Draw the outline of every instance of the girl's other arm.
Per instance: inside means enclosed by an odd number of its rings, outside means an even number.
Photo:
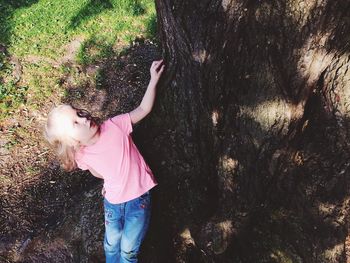
[[[156,86],[162,73],[164,69],[163,60],[158,60],[160,61],[153,61],[153,62],[150,69],[151,77],[151,78],[146,91],[142,100],[139,106],[128,114],[130,114],[130,116],[132,124],[135,124],[141,120],[148,115],[151,111],[155,100],[156,90]]]

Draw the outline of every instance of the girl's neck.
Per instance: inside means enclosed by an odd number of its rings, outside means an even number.
[[[83,146],[90,146],[94,144],[99,140],[100,136],[100,128],[99,126],[96,132],[90,139],[90,140],[83,144]]]

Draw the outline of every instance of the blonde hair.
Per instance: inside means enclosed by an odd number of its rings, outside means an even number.
[[[51,111],[48,115],[47,121],[44,128],[44,136],[48,142],[52,145],[59,159],[62,166],[65,170],[70,171],[74,170],[77,166],[75,161],[75,157],[76,147],[68,144],[64,139],[64,137],[56,131],[58,130],[55,122],[55,118],[57,118],[60,111],[64,107],[70,106],[65,104],[64,104],[56,107]]]

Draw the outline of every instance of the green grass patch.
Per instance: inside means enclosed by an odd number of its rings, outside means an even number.
[[[157,18],[155,13],[151,14],[146,22],[146,37],[154,40],[156,39],[157,31]]]
[[[98,39],[94,37],[85,41],[84,41],[80,47],[76,56],[76,59],[79,64],[86,65],[91,64],[103,59],[103,58],[108,57],[112,54],[113,54],[113,43],[114,41],[110,39]]]
[[[9,50],[19,56],[28,54],[45,56],[54,59],[64,51],[64,45],[69,43],[77,35],[93,36],[97,38],[109,36],[113,37],[118,34],[124,35],[126,30],[132,31],[137,34],[143,33],[144,29],[140,27],[134,28],[134,22],[146,23],[149,17],[155,13],[153,2],[148,0],[137,1],[133,0],[67,0],[57,1],[41,0],[28,6],[15,8],[12,8],[12,12],[8,11],[8,19],[4,21],[5,25],[1,30],[6,32],[2,38],[0,35],[0,42],[6,43],[10,43]],[[143,14],[137,16],[134,14]]]
[[[1,112],[6,112],[11,108],[19,106],[19,104],[27,102],[26,101],[26,93],[29,87],[25,86],[20,86],[16,85],[13,81],[11,81],[7,83],[0,83],[0,106]]]
[[[152,38],[156,31],[155,10],[153,0],[63,0],[59,1],[45,0],[1,0],[0,5],[0,94],[1,120],[11,111],[14,111],[19,105],[24,103],[28,107],[38,105],[48,99],[54,88],[63,88],[57,85],[62,74],[70,74],[69,69],[58,67],[60,60],[69,54],[74,54],[71,59],[82,65],[87,65],[102,61],[113,53],[117,53],[137,37]],[[14,81],[11,75],[13,70],[8,61],[10,56],[18,57],[22,67],[22,73],[20,81]],[[70,44],[78,39],[82,44],[76,49]]]

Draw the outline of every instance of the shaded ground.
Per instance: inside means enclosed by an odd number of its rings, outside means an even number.
[[[79,172],[66,173],[61,170],[51,151],[42,138],[42,127],[46,115],[53,106],[62,103],[71,103],[76,106],[89,109],[101,118],[132,110],[141,100],[149,80],[149,67],[152,61],[159,58],[159,52],[155,44],[140,38],[129,48],[119,54],[115,54],[97,65],[91,65],[84,67],[77,65],[69,57],[73,50],[62,60],[68,70],[59,82],[67,91],[61,102],[59,92],[53,95],[51,100],[36,111],[29,111],[24,106],[14,118],[1,125],[1,153],[0,168],[2,172],[0,178],[0,262],[82,262],[89,259],[89,263],[101,261],[103,220],[101,203],[96,202],[96,196],[100,196],[100,181],[94,178],[87,173]],[[96,230],[87,229],[89,222],[100,222],[100,227],[92,227]],[[15,137],[17,143],[9,145]],[[92,244],[88,240],[98,241]]]

